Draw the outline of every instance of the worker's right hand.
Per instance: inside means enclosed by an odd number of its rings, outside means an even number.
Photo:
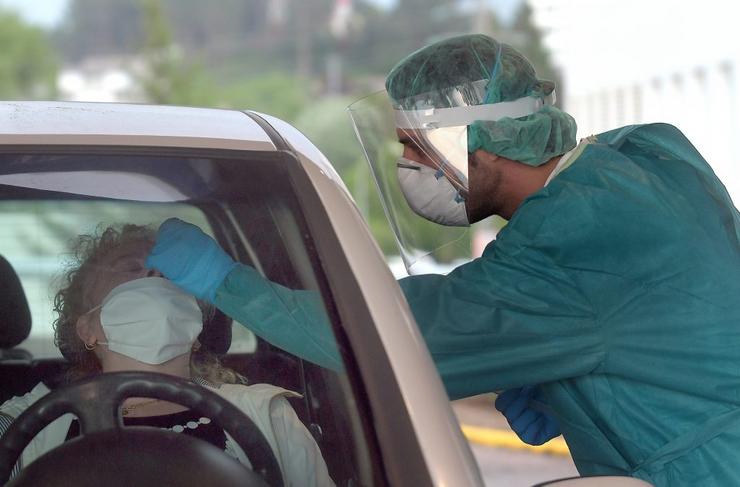
[[[175,284],[198,298],[214,303],[216,291],[231,270],[238,265],[219,245],[215,240],[203,232],[199,227],[176,218],[169,218],[159,228],[155,244],[146,261],[147,268],[156,269]]]
[[[523,442],[532,445],[540,445],[560,435],[560,429],[556,418],[551,414],[533,409],[530,400],[542,401],[541,392],[537,386],[526,386],[521,388],[509,389],[499,394],[495,402],[495,406],[506,418],[511,428]]]

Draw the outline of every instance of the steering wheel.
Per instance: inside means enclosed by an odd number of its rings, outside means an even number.
[[[17,460],[24,449],[43,428],[64,414],[72,413],[79,419],[81,435],[48,452],[23,469],[9,486],[18,487],[36,485],[60,486],[64,485],[89,486],[105,484],[109,487],[134,485],[141,486],[185,486],[198,485],[221,486],[283,486],[282,474],[271,447],[258,427],[238,408],[213,392],[180,378],[163,374],[131,371],[102,374],[56,389],[33,404],[13,422],[0,441],[0,485],[7,481]],[[213,445],[186,435],[150,427],[124,427],[120,411],[121,404],[128,397],[143,397],[159,399],[179,404],[210,418],[227,432],[248,456],[254,470],[250,471]]]

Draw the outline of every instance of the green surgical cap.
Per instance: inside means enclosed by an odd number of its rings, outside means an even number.
[[[387,76],[386,89],[396,108],[410,110],[425,108],[449,108],[454,106],[488,104],[514,100],[528,96],[544,98],[555,89],[552,82],[537,79],[534,68],[524,56],[511,47],[484,35],[476,34],[449,38],[425,47],[411,54],[396,65]],[[495,121],[477,121],[468,127],[468,153],[479,149],[533,166],[539,166],[554,157],[565,153],[576,146],[576,123],[572,117],[558,108],[546,105],[535,113],[518,119],[506,118]]]

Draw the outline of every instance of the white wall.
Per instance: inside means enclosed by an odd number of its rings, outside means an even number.
[[[740,204],[740,75],[740,28],[735,24],[740,15],[740,2],[716,0],[547,0],[528,0],[535,12],[535,20],[545,33],[545,41],[563,74],[564,84],[564,108],[577,119],[580,137],[629,124],[661,121],[674,124],[685,133],[704,156],[727,187],[736,205]]]

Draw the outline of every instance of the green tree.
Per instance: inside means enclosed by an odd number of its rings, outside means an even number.
[[[0,54],[0,97],[7,99],[34,99],[53,98],[56,92],[57,61],[54,53],[43,30],[26,24],[16,14],[0,9],[0,45],[4,46]]]
[[[363,27],[351,41],[347,58],[351,72],[365,76],[369,74],[384,75],[399,61],[405,56],[434,40],[456,34],[469,33],[471,26],[470,18],[459,8],[460,2],[456,0],[399,0],[393,9],[383,10],[363,2],[358,2],[357,9],[363,20]]]
[[[546,79],[556,82],[557,88],[558,100],[563,101],[565,89],[561,82],[561,76],[552,62],[551,55],[543,41],[543,35],[534,22],[532,8],[524,1],[520,7],[511,26],[500,31],[501,40],[508,43],[520,52],[531,62],[540,78]]]
[[[66,14],[54,35],[62,55],[67,61],[75,62],[90,56],[96,56],[130,54],[136,52],[142,33],[142,16],[140,0],[71,0],[67,8]]]
[[[359,165],[366,165],[362,151],[357,141],[346,110],[347,106],[354,101],[352,97],[344,96],[335,96],[333,97],[325,97],[308,105],[294,121],[294,125],[306,135],[329,159],[342,177],[349,176],[353,167]]]
[[[216,106],[225,108],[248,109],[266,113],[288,121],[293,121],[305,106],[308,101],[307,89],[304,81],[285,73],[275,72],[264,74],[233,82],[220,86],[213,86]]]
[[[173,42],[170,28],[159,0],[142,0],[145,39],[142,52],[144,60],[144,74],[140,78],[141,87],[149,101],[156,104],[168,104],[202,106],[212,105],[214,99],[210,87],[211,83],[200,65],[185,60],[182,52]]]

